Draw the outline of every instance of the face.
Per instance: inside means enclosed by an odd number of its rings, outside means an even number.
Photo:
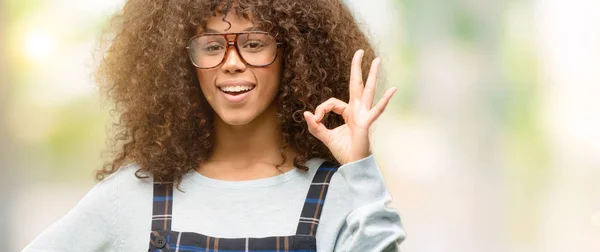
[[[208,69],[196,68],[197,74],[201,89],[206,99],[215,112],[215,120],[220,120],[229,125],[246,125],[260,117],[269,116],[275,116],[274,101],[279,87],[282,68],[281,56],[281,49],[272,65],[257,67],[246,65],[234,47],[228,47],[224,61],[216,67]],[[198,34],[210,32],[225,33],[241,32],[253,29],[253,24],[248,20],[241,17],[230,11],[225,18],[229,23],[223,21],[222,16],[217,16],[208,20],[205,31],[198,27]],[[244,93],[236,92],[236,86],[240,86],[244,89],[252,87],[250,91]],[[234,35],[229,35],[228,39],[233,41]]]

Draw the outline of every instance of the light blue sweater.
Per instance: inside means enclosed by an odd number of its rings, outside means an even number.
[[[184,192],[174,189],[172,230],[201,233],[209,236],[226,238],[259,237],[295,234],[300,214],[308,188],[318,167],[325,160],[318,158],[307,161],[308,172],[295,169],[274,177],[245,181],[227,181],[211,179],[193,171],[185,175],[180,187]],[[133,175],[140,166],[133,164],[122,168],[99,183],[66,215],[35,238],[23,251],[148,251],[152,210],[153,187],[151,179],[138,179]],[[406,237],[397,211],[387,206],[391,200],[375,158],[372,156],[341,166],[332,178],[316,235],[318,251],[361,251],[399,251],[398,246]]]

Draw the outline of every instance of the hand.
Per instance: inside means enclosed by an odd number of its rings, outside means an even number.
[[[364,50],[358,50],[353,57],[351,68],[349,88],[349,104],[335,98],[331,98],[317,106],[314,114],[307,110],[303,114],[307,122],[309,132],[326,145],[340,164],[345,164],[371,156],[369,136],[369,129],[372,124],[383,112],[392,96],[396,92],[396,87],[389,88],[373,108],[373,102],[378,74],[381,60],[375,57],[371,65],[369,74],[365,86],[363,83],[361,65],[362,59],[364,54]],[[342,116],[346,123],[334,129],[327,129],[321,121],[326,113],[333,112]]]

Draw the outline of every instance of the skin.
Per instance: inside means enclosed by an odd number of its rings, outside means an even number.
[[[223,180],[249,180],[270,177],[294,169],[293,159],[296,154],[294,147],[290,146],[284,150],[287,162],[277,169],[276,165],[283,161],[279,149],[282,145],[281,130],[276,120],[277,103],[275,101],[282,69],[282,58],[281,51],[273,64],[266,67],[254,67],[245,65],[233,47],[231,46],[224,62],[215,68],[209,69],[196,69],[202,92],[215,113],[214,123],[215,143],[213,151],[208,160],[200,165],[195,171],[208,177]],[[379,57],[373,61],[367,82],[363,84],[361,69],[363,50],[358,50],[354,55],[349,86],[350,90],[350,100],[348,104],[340,100],[332,98],[324,102],[317,107],[314,114],[309,111],[303,113],[309,127],[309,132],[324,143],[332,152],[335,158],[342,164],[362,159],[370,155],[369,127],[381,115],[396,89],[392,88],[386,91],[382,99],[373,107],[373,101],[380,61]],[[217,87],[220,83],[232,80],[244,80],[256,84],[255,88],[243,103],[233,104],[227,102]],[[225,18],[229,23],[223,21],[221,16],[209,19],[205,28],[219,32],[239,32],[252,27],[252,22],[230,11]],[[334,129],[327,129],[321,122],[325,114],[331,112],[340,114],[347,123]],[[198,27],[198,33],[203,33],[202,29]]]

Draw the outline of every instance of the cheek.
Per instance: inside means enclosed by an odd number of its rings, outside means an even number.
[[[274,88],[278,88],[280,83],[279,76],[278,74],[271,72],[266,72],[268,73],[257,74],[258,82],[266,84],[267,85],[264,85],[269,87],[269,89]]]
[[[267,84],[269,90],[278,90],[281,80],[281,67],[280,62],[275,62],[270,68],[256,69],[261,71],[256,73],[259,83],[263,83]],[[279,64],[274,64],[277,63]]]
[[[213,74],[212,74],[208,71],[204,70],[196,69],[196,73],[199,83],[201,89],[204,95],[206,96],[206,94],[210,94],[211,87],[210,83],[212,83],[211,81]]]

